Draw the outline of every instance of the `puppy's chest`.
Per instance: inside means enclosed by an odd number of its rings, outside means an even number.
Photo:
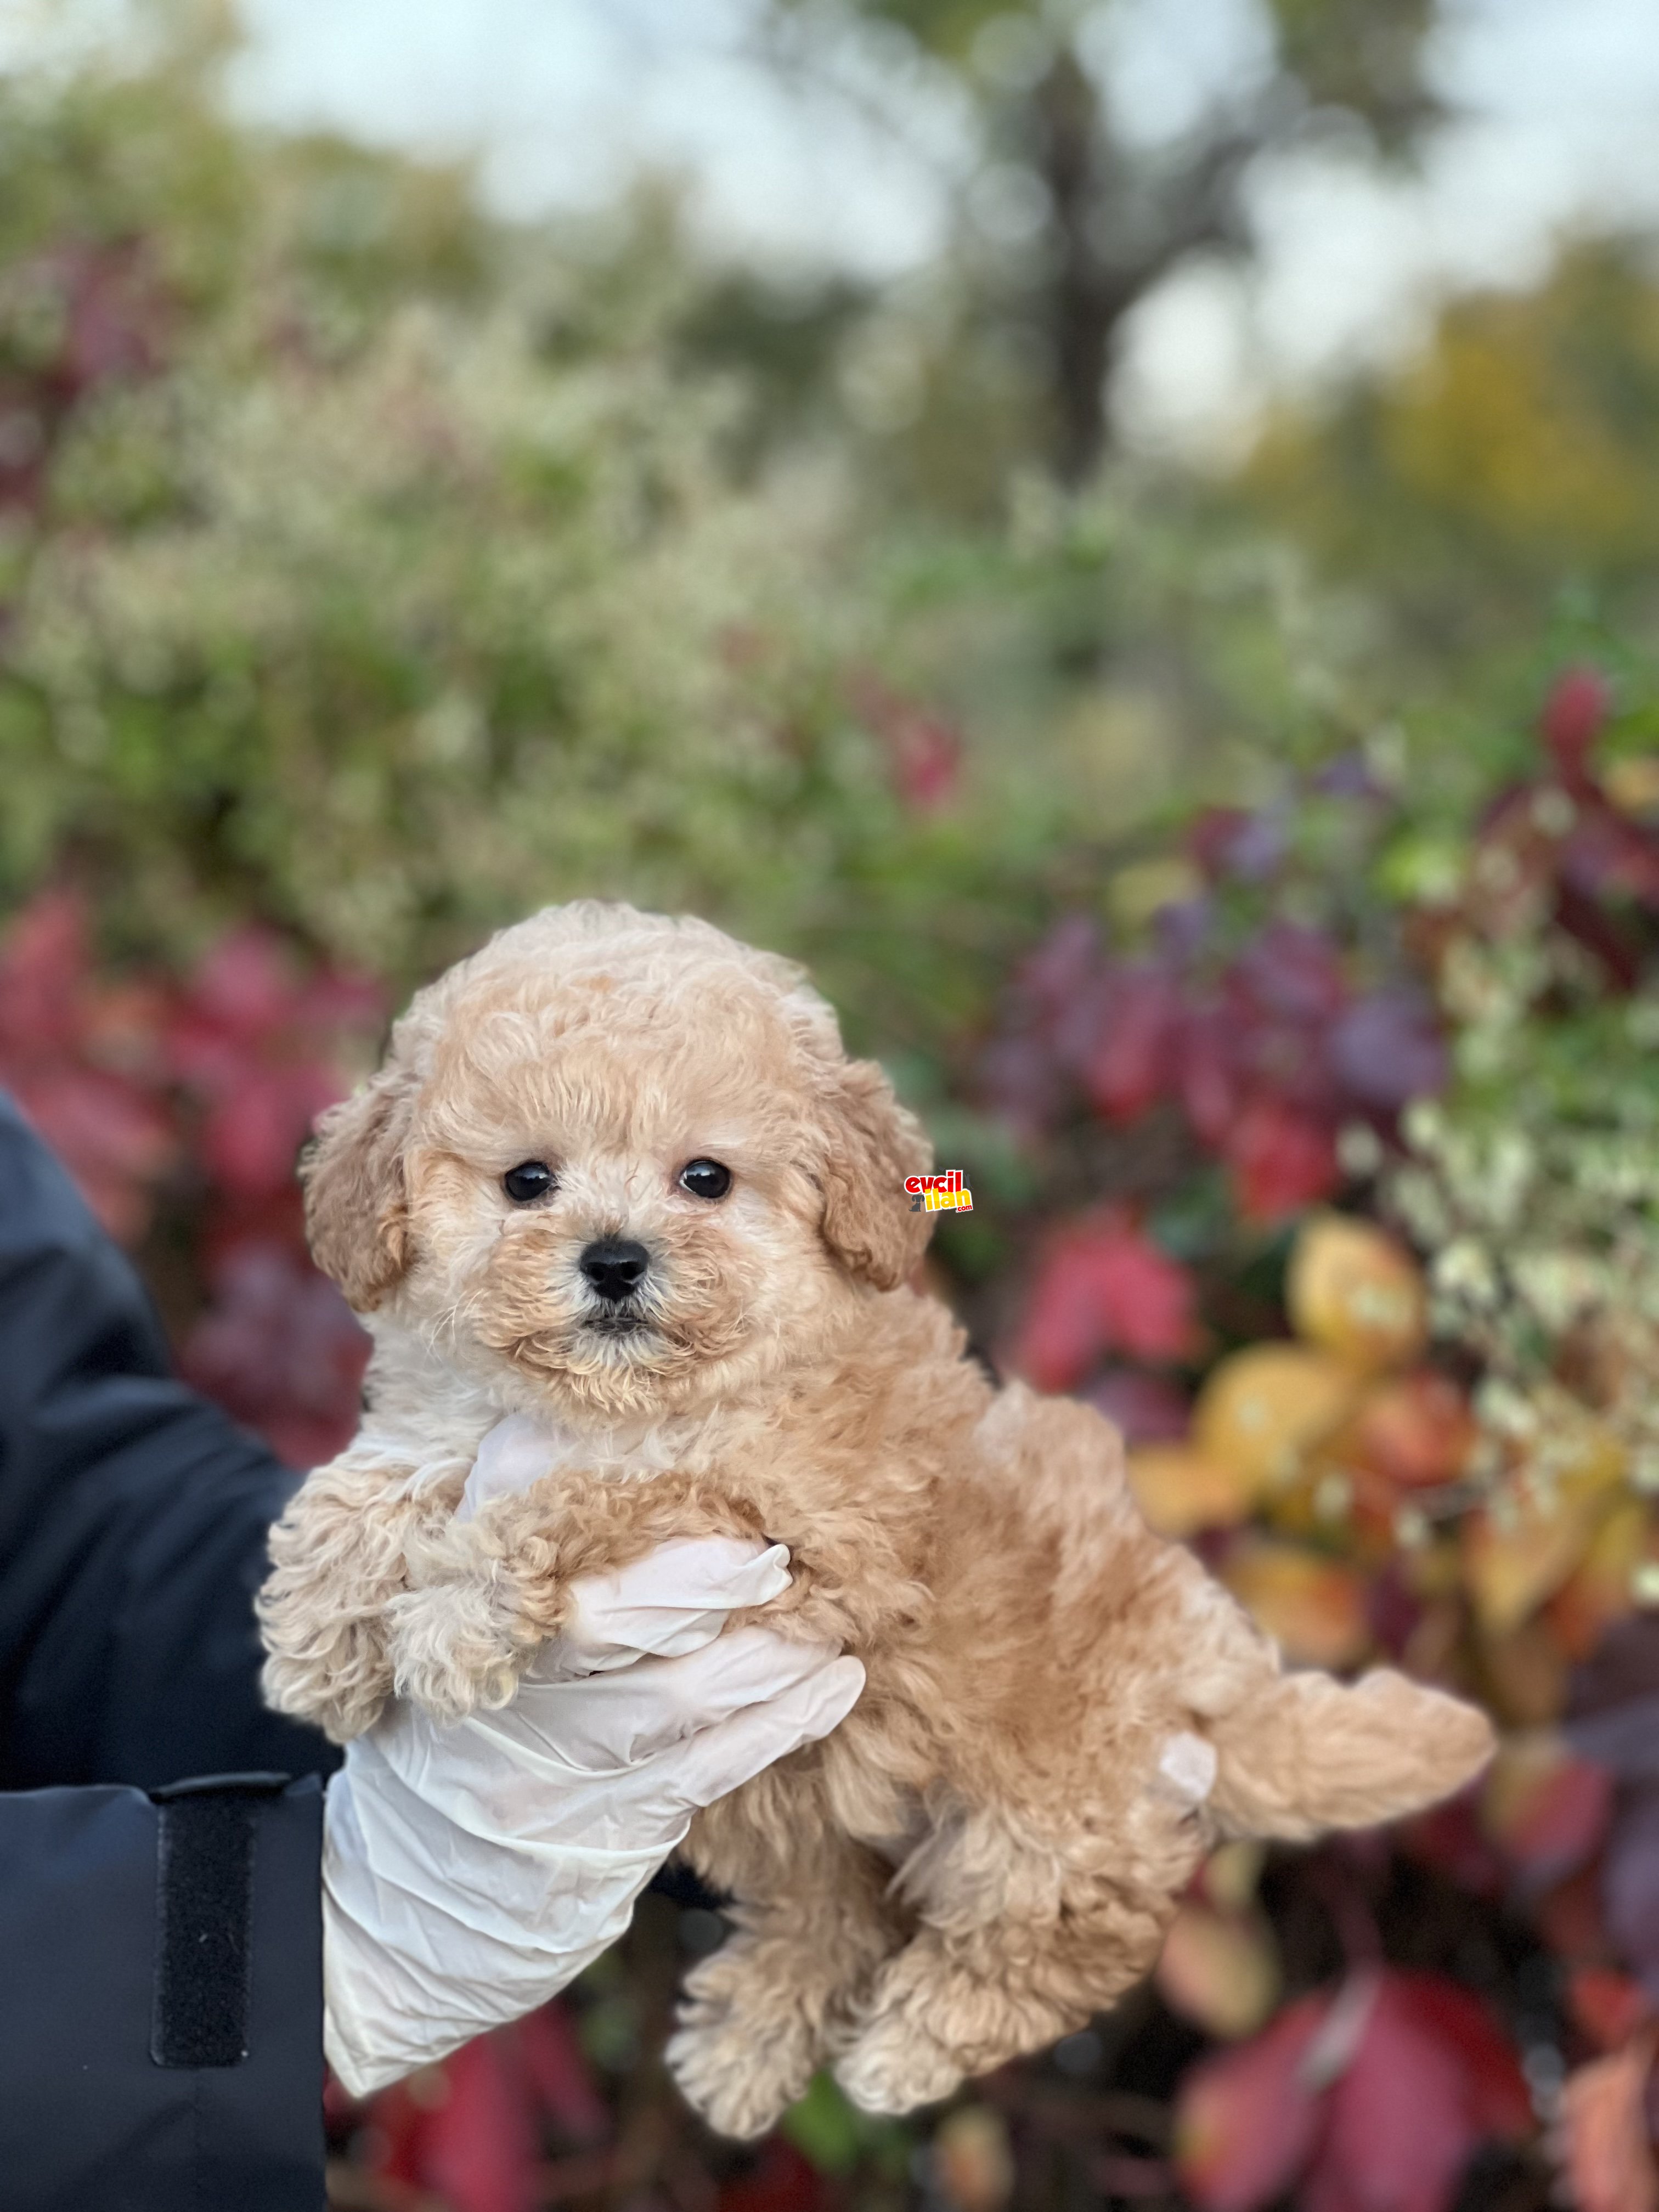
[[[725,1424],[706,1421],[693,1425],[666,1424],[638,1430],[575,1430],[548,1417],[513,1414],[495,1424],[481,1440],[469,1489],[469,1504],[474,1511],[495,1498],[519,1493],[543,1478],[563,1472],[579,1472],[619,1482],[645,1482],[671,1471],[715,1474],[729,1452],[732,1438],[721,1439]]]

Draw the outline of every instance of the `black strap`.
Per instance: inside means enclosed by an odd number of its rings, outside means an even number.
[[[252,1882],[257,1798],[283,1786],[286,1777],[263,1774],[209,1777],[153,1793],[158,1802],[158,1929],[151,2056],[156,2064],[168,2068],[234,2067],[247,2057]]]

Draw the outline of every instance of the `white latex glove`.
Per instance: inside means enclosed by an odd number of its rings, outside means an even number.
[[[570,1629],[543,1652],[509,1706],[444,1727],[403,1703],[351,1745],[326,1794],[324,1861],[325,2049],[337,2076],[362,2096],[546,2000],[608,1947],[625,1928],[640,1891],[685,1834],[694,1814],[801,1744],[828,1735],[863,1688],[863,1667],[828,1647],[793,1644],[756,1625],[720,1636],[729,1612],[775,1597],[788,1583],[782,1547],[714,1537],[673,1542],[618,1574],[578,1583]]]

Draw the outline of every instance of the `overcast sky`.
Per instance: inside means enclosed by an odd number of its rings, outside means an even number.
[[[231,80],[234,103],[246,115],[284,125],[329,125],[387,144],[476,158],[489,198],[514,214],[601,204],[644,163],[684,177],[701,231],[714,247],[780,268],[838,263],[899,281],[935,251],[968,158],[969,135],[947,90],[902,75],[891,56],[873,67],[844,57],[838,85],[785,85],[756,51],[760,0],[240,0],[250,40]],[[1200,270],[1170,283],[1139,314],[1122,396],[1133,429],[1149,441],[1222,439],[1274,384],[1319,380],[1352,361],[1410,345],[1437,292],[1449,283],[1530,282],[1562,232],[1578,224],[1659,221],[1659,0],[1452,0],[1434,54],[1437,85],[1465,114],[1429,152],[1420,179],[1388,187],[1332,160],[1279,167],[1258,176],[1253,204],[1266,254],[1252,281]],[[1237,83],[1260,66],[1264,41],[1255,0],[1114,0],[1098,41],[1121,114],[1150,138],[1176,130],[1218,83]],[[0,0],[3,21],[32,0]]]

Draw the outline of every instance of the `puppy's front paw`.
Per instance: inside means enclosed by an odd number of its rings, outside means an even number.
[[[738,1935],[688,1977],[679,2027],[666,2046],[665,2062],[683,2095],[714,2132],[741,2141],[766,2133],[807,2088],[820,2057],[814,2030],[787,1990],[768,1988],[744,1937]]]
[[[514,1694],[521,1659],[507,1634],[486,1585],[450,1581],[403,1592],[388,1607],[388,1650],[395,1690],[441,1723],[459,1720],[477,1709],[504,1705]]]
[[[261,1680],[265,1703],[274,1710],[321,1727],[332,1741],[343,1744],[366,1730],[376,1720],[392,1689],[392,1671],[380,1636],[366,1623],[343,1627],[316,1649],[302,1651],[272,1649],[264,1662]]]

